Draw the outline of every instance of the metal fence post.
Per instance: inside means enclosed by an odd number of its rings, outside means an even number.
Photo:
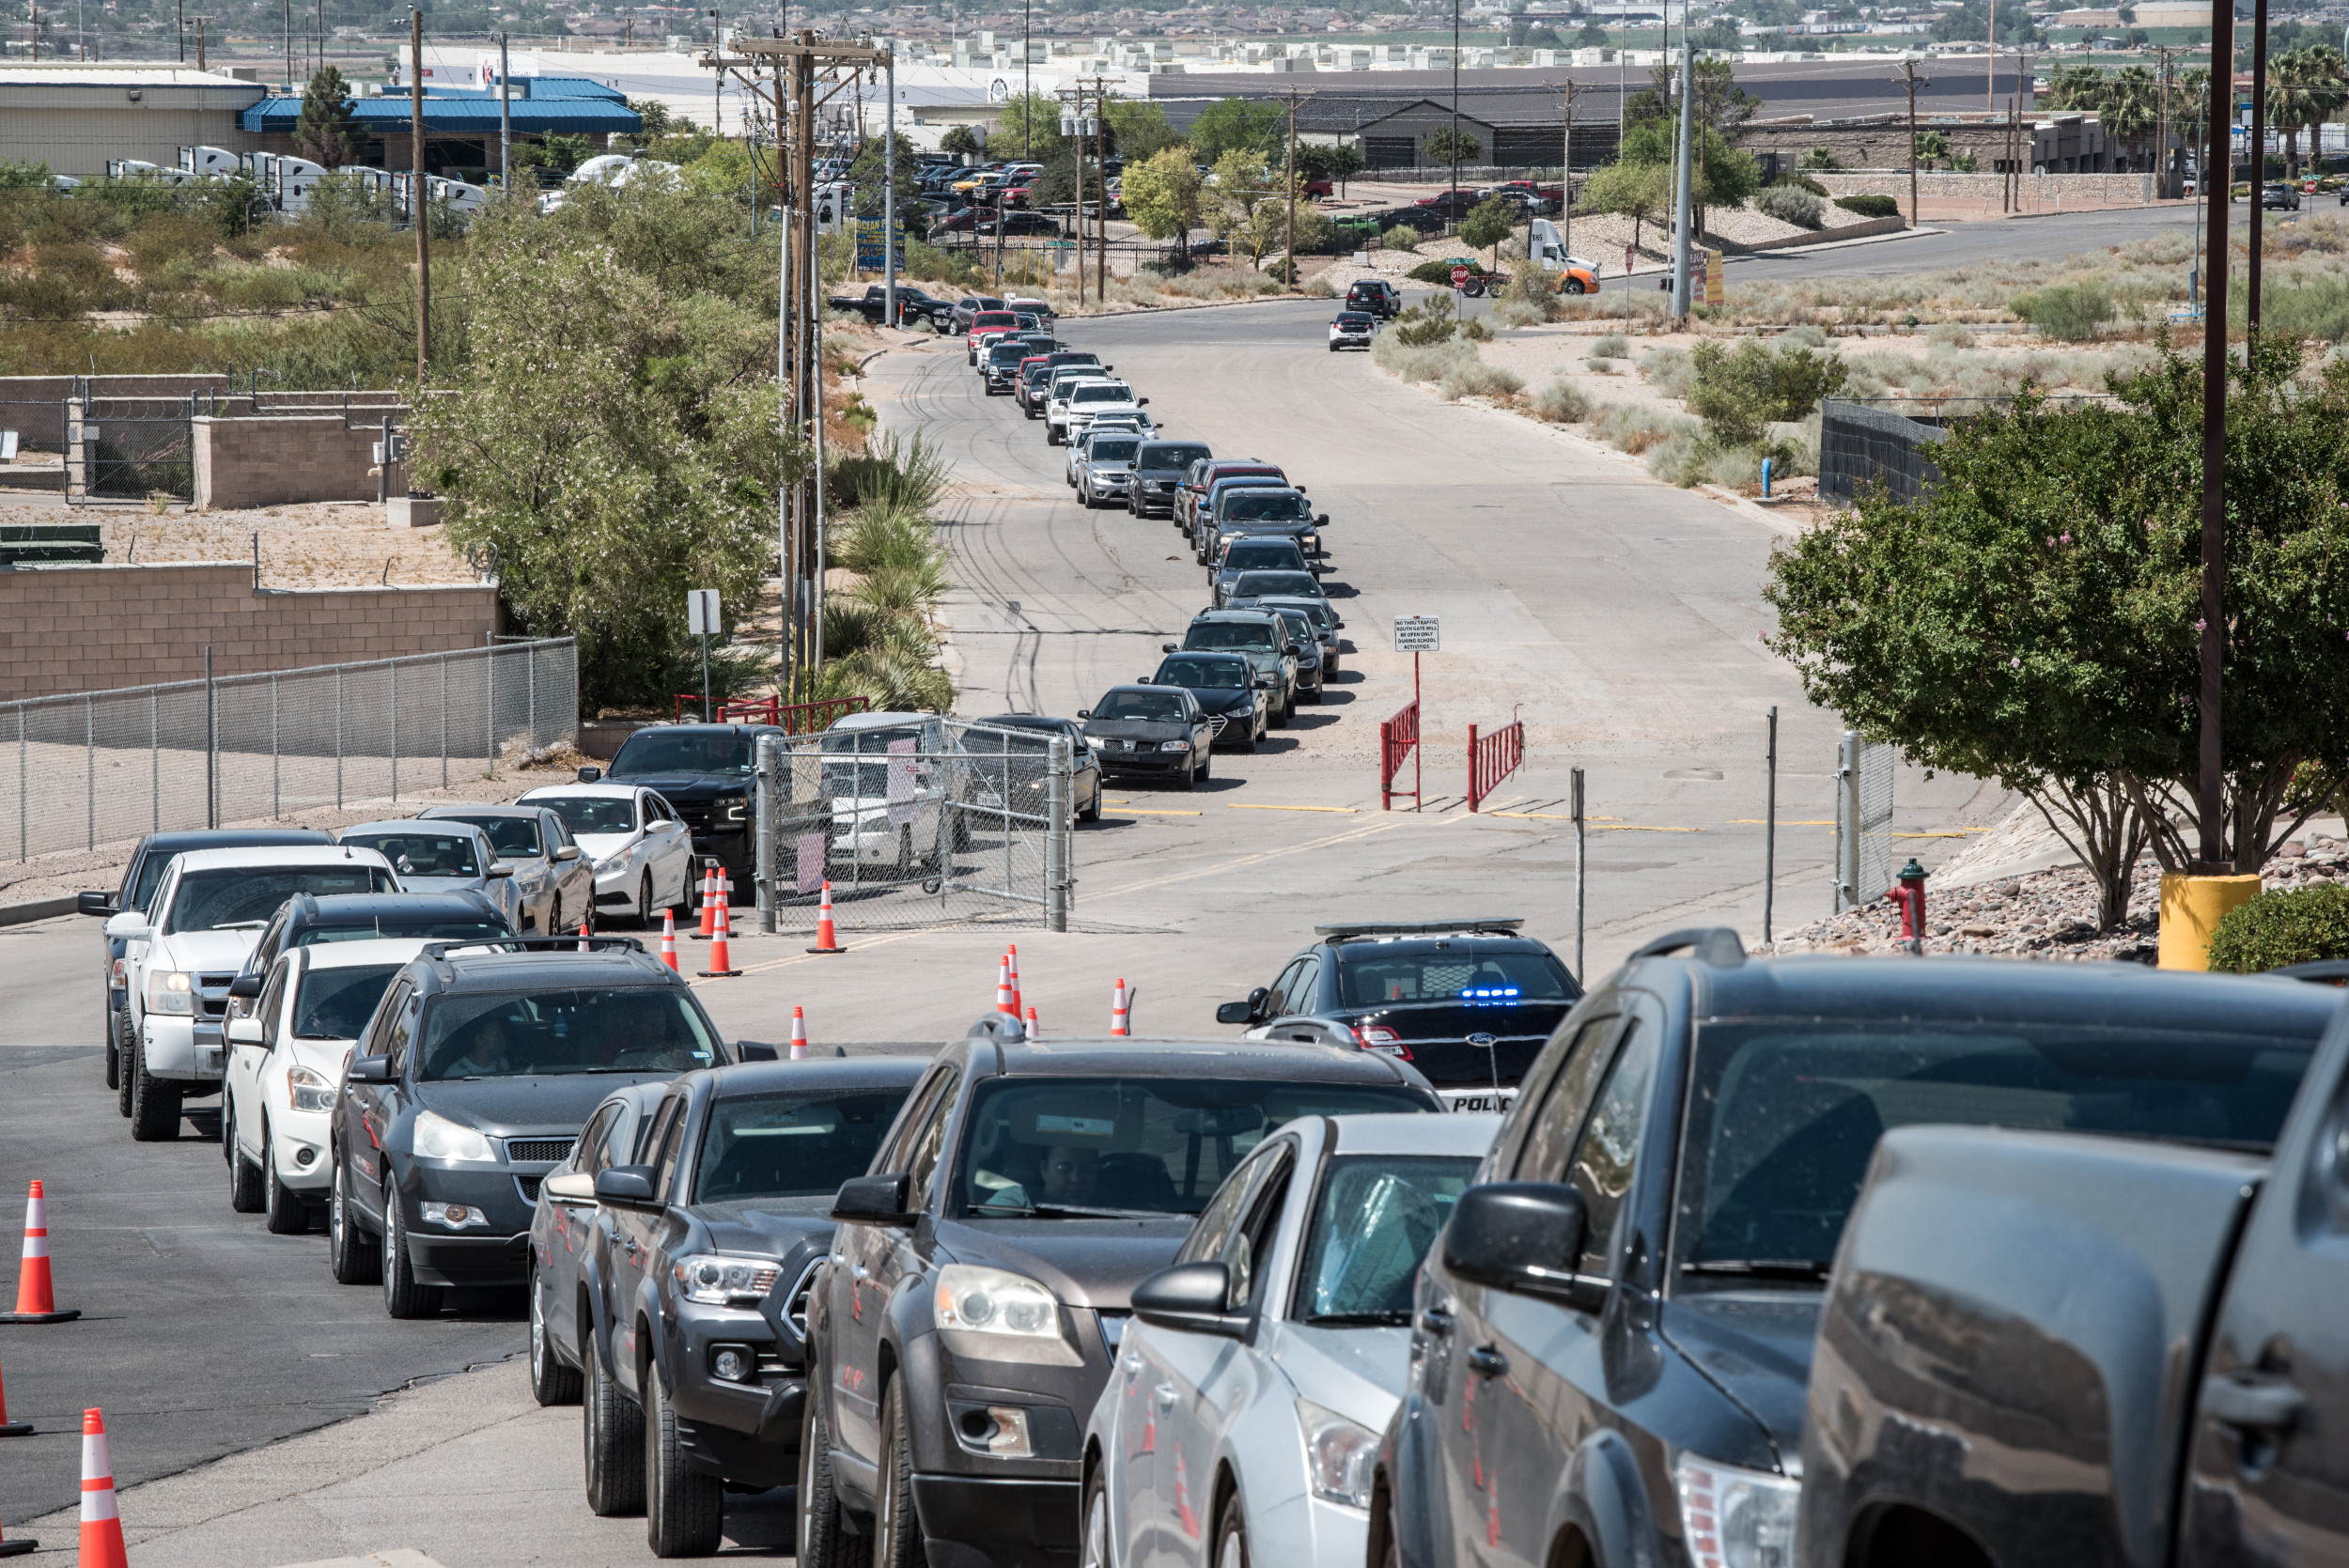
[[[771,935],[778,930],[778,907],[780,902],[778,846],[776,842],[779,748],[775,735],[760,735],[755,742],[754,845],[755,857],[754,888],[760,933]]]
[[[26,737],[27,717],[25,706],[19,705],[16,709],[19,724],[19,770],[20,795],[18,811],[20,831],[20,862],[28,860],[28,766]]]
[[[448,658],[443,652],[438,660],[441,690],[440,717],[441,787],[445,790],[448,784]]]
[[[495,741],[496,648],[493,644],[484,654],[485,676],[485,734],[484,761],[485,776],[494,774],[496,753]]]
[[[1765,944],[1772,941],[1772,923],[1774,897],[1774,878],[1776,774],[1778,760],[1778,707],[1774,705],[1768,708],[1767,725],[1764,902],[1762,919],[1762,934]]]
[[[216,703],[211,645],[206,645],[204,655],[204,667],[207,827],[217,829],[218,823]]]
[[[159,692],[150,687],[149,695],[150,718],[150,831],[160,831],[160,756],[159,735]]]
[[[86,848],[95,848],[95,765],[94,743],[94,706],[92,698],[85,696],[86,749]]]
[[[524,748],[525,755],[538,747],[538,741],[536,711],[536,648],[523,649],[525,665],[527,709],[526,736]]]
[[[1859,737],[1855,730],[1842,733],[1839,749],[1836,804],[1836,875],[1834,912],[1839,913],[1857,904],[1859,808]]]
[[[334,670],[334,695],[335,800],[337,812],[344,808],[343,666],[336,666]]]
[[[397,802],[399,790],[398,701],[397,672],[400,664],[397,660],[388,660],[390,675],[390,742],[392,799]]]
[[[1070,818],[1072,744],[1066,736],[1055,736],[1049,741],[1046,786],[1045,903],[1047,930],[1056,932],[1067,931],[1071,887],[1070,866],[1073,831]]]

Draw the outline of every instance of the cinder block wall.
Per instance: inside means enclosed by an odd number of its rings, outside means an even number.
[[[350,429],[340,411],[322,414],[265,414],[238,418],[198,417],[193,421],[194,505],[198,511],[317,501],[373,501],[379,481],[371,474],[374,443],[381,439],[380,427]],[[405,474],[393,475],[404,493]]]
[[[0,570],[0,701],[201,677],[206,644],[212,646],[215,675],[252,673],[483,646],[497,625],[496,589],[490,584],[255,592],[250,565],[178,565],[47,567]]]

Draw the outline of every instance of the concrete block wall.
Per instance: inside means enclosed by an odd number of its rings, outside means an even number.
[[[2149,173],[2069,173],[2027,176],[2019,182],[2026,209],[2053,210],[2059,200],[2065,208],[2151,203],[2155,197],[2156,176]],[[2005,177],[1996,173],[1920,172],[1916,178],[1921,200],[1961,199],[1999,201]],[[1909,175],[1902,172],[1820,174],[1811,176],[1834,195],[1880,194],[1895,196],[1905,204],[1909,194]]]
[[[266,413],[238,418],[199,416],[193,421],[194,505],[199,511],[318,501],[372,501],[378,493],[372,449],[381,437],[380,426],[350,429],[340,410],[331,413],[303,414]],[[396,489],[404,494],[406,475],[395,468]]]
[[[0,701],[202,677],[206,644],[212,646],[215,675],[253,673],[484,646],[497,627],[496,587],[488,584],[255,592],[250,564],[52,567],[0,571]]]

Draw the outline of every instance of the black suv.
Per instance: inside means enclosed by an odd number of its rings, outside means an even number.
[[[1366,1567],[1439,1568],[1459,1563],[1792,1563],[1798,1496],[1820,1479],[1797,1462],[1824,1283],[1881,1135],[1909,1124],[1999,1125],[2241,1147],[2270,1143],[2339,1001],[2332,987],[2108,965],[2032,964],[1964,957],[1863,963],[1834,956],[1748,961],[1733,930],[1678,932],[1642,949],[1577,1006],[1524,1079],[1524,1091],[1420,1277],[1404,1397],[1375,1460]],[[1903,1293],[1890,1328],[1871,1318],[1871,1350],[1898,1370],[1886,1386],[1925,1401],[1917,1420],[1862,1397],[1828,1418],[1837,1441],[1941,1461],[1955,1498],[2000,1507],[1999,1486],[2027,1488],[2046,1518],[2112,1517],[2087,1496],[2114,1475],[2141,1479],[2143,1498],[2176,1497],[2174,1469],[2112,1470],[2108,1425],[2153,1426],[2152,1403],[2101,1402],[2092,1366],[2024,1315],[1972,1316],[1983,1301],[2040,1300],[2099,1346],[2145,1344],[2166,1389],[2193,1386],[2184,1336],[2166,1338],[2159,1297],[2177,1287],[2123,1253],[2088,1250],[2012,1186],[1953,1226],[1933,1206],[1909,1207],[1893,1269],[1938,1250],[1983,1257],[1965,1223],[2011,1234],[2037,1284],[1965,1268]],[[1992,1423],[1985,1451],[1940,1392],[1985,1362],[2029,1362],[2045,1404]],[[2044,1527],[2000,1562],[2119,1562],[2129,1555]],[[1948,1567],[1993,1560],[1910,1536],[1908,1552],[1832,1560]],[[2061,1403],[2096,1413],[2076,1442],[2044,1414]],[[2092,1281],[2132,1280],[2123,1312]]]
[[[1219,1005],[1218,1022],[1251,1025],[1248,1038],[1336,1044],[1381,1052],[1410,1063],[1437,1085],[1456,1110],[1506,1110],[1518,1083],[1582,991],[1561,960],[1543,942],[1519,935],[1523,922],[1515,918],[1412,923],[1362,923],[1316,926],[1317,941],[1293,957],[1269,986],[1253,989],[1247,1001]]]
[[[546,1180],[535,1242],[552,1265],[556,1234],[576,1258],[578,1301],[565,1324],[576,1337],[549,1350],[584,1372],[584,1465],[588,1505],[600,1515],[646,1512],[648,1542],[658,1557],[708,1555],[720,1545],[724,1485],[751,1491],[793,1483],[804,1412],[806,1299],[835,1229],[827,1215],[840,1185],[864,1172],[927,1062],[916,1057],[866,1056],[849,1060],[750,1063],[685,1075],[670,1087],[640,1130],[620,1104],[610,1107],[638,1162],[604,1160],[599,1150]],[[583,1372],[570,1370],[557,1394],[581,1390]]]
[[[1344,310],[1365,312],[1383,320],[1392,318],[1403,307],[1400,293],[1392,284],[1380,280],[1360,280],[1349,287],[1343,304]]]
[[[596,777],[654,789],[670,804],[690,832],[696,863],[717,859],[739,889],[749,887],[754,868],[754,811],[755,741],[761,735],[787,735],[780,726],[739,724],[662,724],[637,731],[623,743],[609,766]],[[691,878],[688,894],[692,908],[699,908],[700,878]]]
[[[1211,459],[1211,449],[1205,443],[1189,441],[1145,441],[1137,450],[1127,498],[1129,514],[1143,518],[1162,510],[1173,517],[1174,492],[1192,463]]]
[[[1014,388],[1014,397],[1029,419],[1040,418],[1053,371],[1066,365],[1099,365],[1106,376],[1113,366],[1102,365],[1097,354],[1090,351],[1055,349],[1044,354],[1041,365],[1030,365],[1021,374]]]
[[[1198,1213],[1232,1169],[1272,1130],[1299,1116],[1433,1110],[1433,1091],[1408,1066],[1356,1050],[1118,1041],[1002,1042],[990,1017],[979,1033],[939,1053],[865,1175],[843,1186],[831,1214],[841,1225],[808,1307],[808,1424],[801,1444],[803,1568],[843,1568],[852,1548],[871,1549],[876,1567],[1033,1568],[1071,1561],[1077,1549],[1082,1426],[1108,1381],[1136,1282],[1170,1263]]]
[[[467,893],[295,894],[276,910],[229,988],[228,1017],[248,1017],[271,968],[284,951],[322,942],[393,938],[425,939],[444,941],[487,940],[517,935],[506,917],[482,893]]]
[[[586,1116],[614,1088],[743,1059],[723,1038],[680,977],[626,938],[521,938],[492,943],[433,943],[392,980],[338,1086],[331,1128],[330,1268],[343,1284],[381,1279],[387,1313],[403,1319],[435,1313],[444,1286],[516,1286],[527,1280],[530,1221],[544,1174],[569,1153]]]

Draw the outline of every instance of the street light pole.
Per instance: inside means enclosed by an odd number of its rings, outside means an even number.
[[[1685,321],[1692,309],[1689,270],[1693,209],[1692,179],[1695,87],[1693,78],[1693,56],[1689,39],[1688,0],[1683,0],[1683,18],[1678,138],[1672,309],[1675,318]]]
[[[1456,199],[1458,191],[1459,142],[1459,83],[1461,18],[1460,0],[1454,0],[1453,44],[1451,54],[1451,106],[1450,184],[1444,203],[1447,213],[1452,213],[1456,221]]]

